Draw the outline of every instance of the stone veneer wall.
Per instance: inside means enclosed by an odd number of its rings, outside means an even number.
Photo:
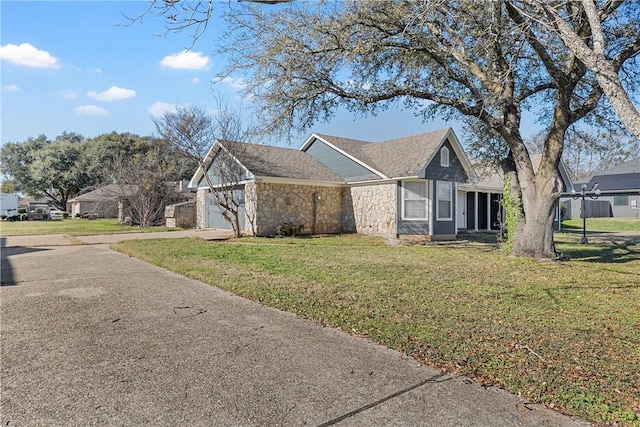
[[[343,187],[330,187],[310,185],[301,185],[258,182],[256,186],[255,197],[255,205],[259,214],[255,222],[255,235],[275,235],[277,225],[287,222],[304,225],[303,233],[338,233],[343,231],[342,227]],[[246,205],[248,220],[250,224],[250,216],[254,211],[253,207],[249,208],[250,203],[247,201]],[[319,194],[320,200],[315,203],[315,230],[313,230],[314,224],[314,193]],[[252,194],[247,190],[247,196]]]
[[[206,219],[205,215],[206,197],[209,190],[198,189],[196,195],[196,228],[200,229],[207,228],[205,223]]]
[[[345,196],[345,206],[348,206],[348,199],[351,198],[352,213],[345,210],[344,215],[352,215],[352,219],[348,218],[343,219],[346,225],[351,221],[355,224],[355,231],[361,234],[375,236],[381,236],[387,238],[395,238],[397,234],[397,223],[396,219],[397,209],[397,182],[376,185],[356,186],[350,188],[350,194]]]
[[[245,184],[244,188],[245,192],[245,210],[244,229],[244,233],[250,235],[256,235],[256,205],[257,201],[256,190],[257,186],[255,181],[250,181]]]

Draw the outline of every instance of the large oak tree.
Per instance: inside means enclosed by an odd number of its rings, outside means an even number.
[[[245,91],[258,106],[267,130],[275,132],[309,129],[316,121],[330,119],[341,105],[356,113],[372,114],[389,107],[403,106],[426,118],[436,115],[464,120],[476,131],[471,145],[486,153],[503,153],[502,164],[510,178],[516,210],[521,211],[513,253],[517,255],[550,258],[555,256],[552,225],[557,202],[562,190],[557,169],[563,152],[567,130],[584,119],[596,117],[616,120],[612,107],[631,132],[637,134],[637,110],[631,101],[640,81],[637,60],[640,49],[640,10],[634,0],[560,0],[552,2],[541,0],[380,0],[293,2],[266,1],[286,4],[270,9],[247,3],[231,4],[225,18],[231,30],[221,38],[221,50],[231,61],[226,73],[246,72],[250,78]],[[196,38],[202,35],[213,14],[210,2],[152,1],[149,9],[166,18],[168,32],[194,27]],[[546,124],[541,161],[535,168],[522,135],[523,111],[534,110]]]
[[[346,2],[296,2],[273,10],[249,5],[225,14],[231,29],[225,36],[222,50],[231,58],[227,73],[246,72],[250,78],[246,91],[259,105],[266,118],[265,125],[272,131],[310,128],[316,121],[330,118],[341,105],[357,113],[374,113],[392,106],[401,105],[427,117],[438,114],[479,122],[481,128],[501,138],[486,137],[487,144],[505,144],[503,164],[509,175],[516,207],[521,213],[513,248],[514,255],[547,258],[554,258],[553,223],[558,199],[563,191],[558,172],[567,128],[596,112],[616,118],[602,101],[603,90],[597,78],[552,28],[522,11],[528,6],[516,0],[495,0],[490,2],[439,0],[393,1],[361,0]],[[607,40],[607,56],[616,58],[616,71],[628,90],[635,90],[638,72],[635,58],[640,49],[637,40],[640,33],[637,5],[632,1],[598,2],[599,33]],[[522,134],[523,111],[534,109],[547,121],[541,162],[534,166]],[[575,32],[588,46],[593,44],[590,21],[574,11],[581,3],[556,1],[554,11],[565,17]]]

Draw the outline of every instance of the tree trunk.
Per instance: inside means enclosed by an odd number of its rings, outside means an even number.
[[[556,259],[554,240],[554,223],[558,198],[561,193],[562,184],[557,172],[546,175],[543,171],[539,171],[534,182],[529,182],[524,185],[519,185],[522,204],[525,214],[521,219],[517,229],[517,233],[512,252],[513,256],[531,257],[539,259]]]
[[[531,257],[539,259],[556,259],[556,254],[555,247],[553,238],[554,232],[553,226],[555,217],[556,198],[551,195],[540,194],[539,192],[534,192],[531,195],[523,197],[530,206],[526,216],[521,219],[512,253],[516,256]]]

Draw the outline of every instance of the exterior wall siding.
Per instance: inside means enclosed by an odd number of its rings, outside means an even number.
[[[373,236],[379,236],[387,238],[395,238],[397,234],[397,182],[391,183],[351,187],[349,197],[351,200],[353,212],[353,222],[356,232],[361,234]]]
[[[406,220],[402,218],[402,206],[403,200],[402,193],[403,189],[402,184],[397,186],[397,202],[396,206],[397,210],[397,236],[412,235],[419,235],[424,236],[429,235],[429,220]],[[428,197],[432,191],[429,189]],[[428,183],[429,188],[432,183]],[[429,200],[427,204],[432,204]]]
[[[448,139],[442,146],[448,148],[449,152],[449,166],[445,167],[440,165],[440,148],[436,153],[433,159],[419,177],[422,178],[432,180],[449,181],[461,183],[465,183],[469,181],[466,172]]]
[[[344,155],[316,139],[305,151],[308,154],[334,171],[347,180],[353,178],[371,175],[371,171]]]
[[[118,218],[118,202],[115,200],[104,200],[102,201],[81,201],[71,202],[71,213],[73,217],[84,213],[97,212],[105,218]]]
[[[636,218],[640,217],[640,194],[636,193],[618,193],[616,194],[628,196],[628,204],[623,206],[615,205],[615,197],[611,194],[604,194],[594,201],[587,196],[585,202],[587,214],[587,218],[594,217],[607,217],[630,218]],[[581,198],[575,200],[570,197],[563,197],[561,201],[566,207],[565,218],[582,218]],[[632,208],[634,199],[636,208]]]

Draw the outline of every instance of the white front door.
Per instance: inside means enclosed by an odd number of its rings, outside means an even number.
[[[466,210],[466,192],[459,191],[457,198],[457,229],[467,229]]]

